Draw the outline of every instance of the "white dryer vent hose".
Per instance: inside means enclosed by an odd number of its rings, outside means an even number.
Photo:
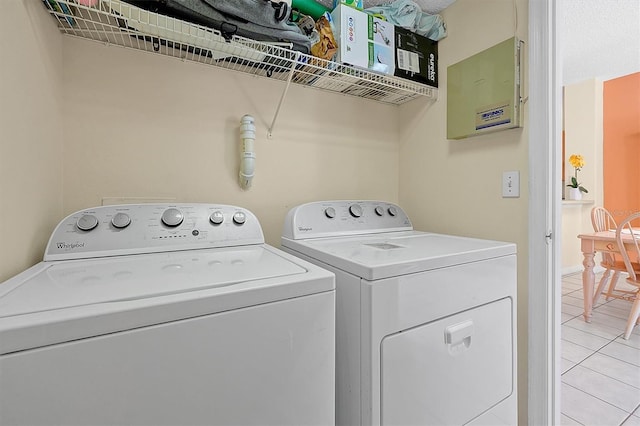
[[[250,115],[244,115],[241,120],[240,132],[242,147],[241,159],[239,177],[239,182],[242,189],[246,190],[250,188],[254,174],[256,157],[254,151],[255,131],[254,118]]]

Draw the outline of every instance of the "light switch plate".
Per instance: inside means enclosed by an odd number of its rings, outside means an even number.
[[[520,196],[520,192],[519,171],[507,171],[503,172],[502,185],[502,198],[516,198]]]

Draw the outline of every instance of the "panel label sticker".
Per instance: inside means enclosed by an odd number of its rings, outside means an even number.
[[[511,111],[512,109],[509,101],[504,101],[499,103],[490,105],[484,106],[476,110],[475,126],[476,130],[486,129],[511,122]]]

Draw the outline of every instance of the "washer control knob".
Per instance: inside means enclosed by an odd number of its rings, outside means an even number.
[[[87,214],[83,214],[77,221],[76,225],[80,230],[85,231],[90,231],[98,226],[98,220],[95,215]]]
[[[179,209],[175,208],[169,208],[163,212],[161,219],[163,223],[167,226],[172,227],[176,227],[182,223],[184,218],[183,213]]]
[[[120,229],[125,228],[129,225],[130,225],[131,221],[130,216],[125,213],[121,212],[117,212],[113,217],[111,221],[112,225],[116,228]]]
[[[356,218],[358,218],[362,216],[362,210],[361,206],[357,205],[358,204],[354,204],[349,207],[349,211],[352,216]]]
[[[239,212],[234,213],[233,218],[233,222],[238,225],[242,225],[244,224],[246,220],[246,216],[245,213],[239,211]]]
[[[382,207],[378,206],[374,208],[374,210],[377,216],[383,216],[384,212],[384,209]]]
[[[220,211],[216,211],[211,214],[209,219],[211,223],[215,225],[219,225],[223,223],[224,219],[224,214]]]
[[[391,216],[396,216],[397,214],[397,209],[393,206],[392,206],[388,208],[388,211]]]
[[[326,217],[330,219],[331,219],[335,218],[336,214],[336,212],[334,208],[332,207],[327,207],[324,212]]]

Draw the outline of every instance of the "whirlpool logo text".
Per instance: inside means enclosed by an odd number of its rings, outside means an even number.
[[[78,242],[74,243],[58,242],[56,245],[58,249],[71,250],[84,247],[85,243],[80,243]]]

